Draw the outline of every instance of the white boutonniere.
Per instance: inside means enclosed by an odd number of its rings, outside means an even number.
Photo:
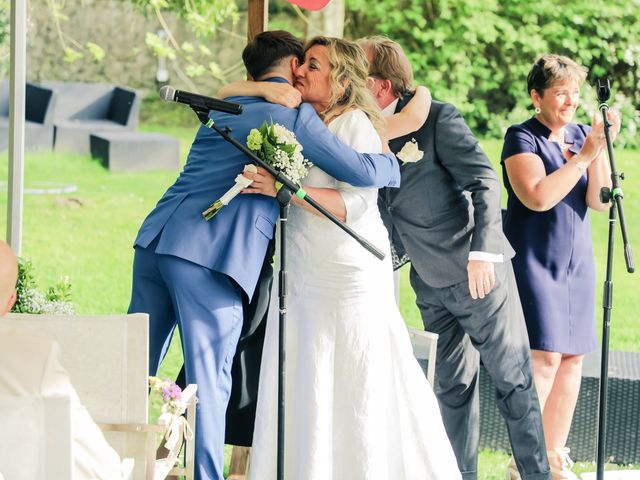
[[[413,138],[407,142],[397,154],[396,156],[404,163],[413,163],[417,162],[423,158],[424,152],[418,149],[418,145],[416,140]]]

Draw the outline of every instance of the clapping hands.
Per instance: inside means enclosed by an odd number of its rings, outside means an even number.
[[[600,155],[606,147],[606,139],[604,131],[604,123],[601,113],[596,113],[593,118],[591,131],[586,137],[585,142],[581,151],[587,159],[594,160]],[[620,132],[621,120],[621,114],[616,110],[608,110],[607,118],[610,126],[609,131],[612,143]]]

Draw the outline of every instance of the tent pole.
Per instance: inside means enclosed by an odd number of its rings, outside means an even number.
[[[16,255],[21,256],[23,202],[25,130],[25,94],[26,72],[26,6],[27,0],[11,0],[11,7],[10,26],[11,30],[10,43],[10,108],[9,141],[8,196],[7,201],[7,228],[6,239]]]

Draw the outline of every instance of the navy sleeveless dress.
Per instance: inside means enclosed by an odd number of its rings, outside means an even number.
[[[532,349],[571,354],[582,354],[594,350],[597,345],[594,316],[595,288],[595,273],[588,207],[585,200],[587,185],[587,173],[583,176],[565,198],[549,211],[537,212],[530,210],[519,201],[510,184],[504,164],[505,159],[520,153],[533,153],[541,158],[548,176],[567,162],[558,143],[548,141],[550,130],[536,119],[532,118],[521,124],[512,126],[507,130],[501,157],[504,183],[508,193],[508,201],[504,227],[505,234],[517,253],[512,260]],[[575,154],[580,151],[590,127],[583,125],[569,124],[565,130],[565,143],[570,144],[569,151]]]

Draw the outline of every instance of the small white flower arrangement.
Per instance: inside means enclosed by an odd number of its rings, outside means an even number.
[[[11,311],[18,313],[60,315],[71,315],[75,314],[75,308],[71,300],[71,284],[68,276],[61,277],[58,282],[49,288],[45,294],[39,290],[33,273],[33,265],[29,259],[20,257],[18,260],[18,278],[16,288],[16,301]]]
[[[413,163],[417,162],[423,158],[424,152],[418,149],[418,145],[416,140],[413,137],[410,141],[406,142],[402,149],[395,155],[404,163]]]
[[[247,137],[247,147],[261,159],[283,174],[294,183],[299,183],[307,174],[312,165],[310,161],[304,158],[302,153],[303,147],[297,140],[294,133],[283,126],[272,122],[269,126],[265,120],[260,129],[252,129]],[[220,198],[213,203],[202,214],[206,220],[210,220],[239,192],[250,185],[252,181],[241,175],[236,176],[236,184]]]

